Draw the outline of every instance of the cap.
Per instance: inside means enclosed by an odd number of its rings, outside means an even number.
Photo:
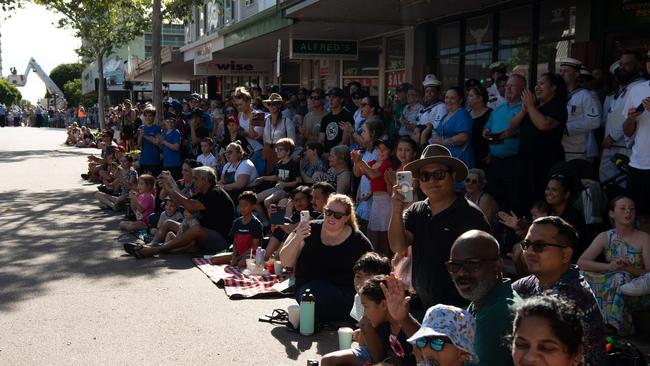
[[[579,69],[582,64],[582,61],[572,58],[561,58],[560,61],[560,66],[569,66]]]
[[[382,144],[384,145],[391,150],[395,149],[394,148],[394,142],[392,139],[388,138],[379,138],[381,139],[376,139],[373,141],[373,145],[376,147]]]
[[[610,65],[609,70],[609,71],[611,74],[615,74],[616,72],[620,67],[620,61],[616,60],[618,61],[616,61]]]
[[[593,78],[591,71],[590,71],[583,65],[581,65],[579,72],[579,77],[582,79],[589,79]]]
[[[434,74],[427,74],[424,79],[422,83],[425,88],[432,86],[440,87],[443,83],[439,80],[437,78]]]
[[[201,96],[197,93],[192,93],[186,100],[190,101],[191,100],[200,100],[201,98]]]
[[[492,71],[500,69],[506,69],[507,67],[507,65],[502,61],[498,61],[489,65],[490,72],[491,71]]]
[[[471,362],[478,362],[478,357],[474,349],[474,342],[476,330],[476,323],[474,317],[467,311],[460,308],[448,305],[438,304],[428,309],[423,319],[420,329],[413,334],[407,341],[410,343],[415,344],[418,339],[428,337],[448,337],[453,345],[469,354]]]
[[[229,123],[237,123],[235,124],[239,125],[239,121],[237,116],[233,115],[229,115],[226,119],[226,126]]]
[[[338,97],[344,97],[344,93],[342,89],[338,87],[332,87],[327,90],[326,95],[328,96],[330,95]]]

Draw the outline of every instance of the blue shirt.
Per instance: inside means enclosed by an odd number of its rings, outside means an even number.
[[[448,113],[442,118],[442,122],[436,127],[436,135],[441,137],[444,139],[449,139],[458,134],[465,133],[469,136],[468,140],[462,145],[454,146],[447,146],[453,156],[461,160],[470,168],[474,168],[474,156],[471,143],[472,129],[472,124],[473,122],[469,113],[465,108],[461,108],[451,115]]]
[[[205,112],[204,111],[203,120],[203,127],[207,129],[207,130],[211,132],[213,129],[213,123],[212,118],[209,113]]]
[[[163,144],[163,167],[174,167],[181,166],[180,145],[178,150],[173,150],[167,146]],[[180,132],[177,128],[171,131],[167,131],[163,133],[164,141],[171,144],[180,144],[181,138]]]
[[[491,114],[485,126],[492,134],[503,132],[509,128],[510,121],[515,115],[521,111],[522,107],[522,102],[518,101],[514,106],[510,107],[509,103],[504,103],[495,108]],[[503,158],[513,156],[518,154],[519,146],[519,136],[504,139],[502,144],[490,144],[489,147],[491,155],[496,157]]]
[[[160,165],[160,158],[158,146],[143,138],[142,141],[142,145],[140,159],[139,158],[140,165],[151,165],[156,166]],[[143,125],[143,132],[144,136],[156,137],[157,135],[161,133],[161,127],[155,124],[153,124],[150,126]]]

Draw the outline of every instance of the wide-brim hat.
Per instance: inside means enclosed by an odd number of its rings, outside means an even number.
[[[268,98],[268,99],[262,101],[263,105],[268,109],[270,104],[276,103],[280,103],[284,106],[285,102],[280,94],[276,93],[272,93]]]
[[[412,172],[415,177],[419,177],[419,172],[422,167],[431,164],[437,164],[446,165],[455,172],[455,182],[462,182],[468,176],[468,169],[465,163],[459,159],[452,156],[450,151],[444,146],[436,144],[432,144],[425,147],[420,158],[405,165],[404,169]]]
[[[423,319],[420,329],[406,340],[410,343],[415,344],[419,339],[427,337],[446,337],[459,349],[468,353],[470,356],[470,362],[478,362],[479,360],[474,348],[474,343],[476,332],[476,322],[474,316],[466,310],[456,307],[448,305],[438,304],[428,309]]]
[[[436,75],[432,74],[427,74],[424,79],[422,83],[422,84],[424,88],[431,87],[439,87],[443,84],[442,83],[441,81],[437,79]]]

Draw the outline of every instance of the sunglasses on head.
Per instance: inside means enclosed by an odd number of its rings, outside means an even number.
[[[328,208],[326,208],[324,212],[326,216],[330,217],[331,216],[338,220],[342,219],[343,217],[347,215],[347,213],[343,213],[334,211]]]
[[[521,242],[520,243],[520,244],[523,250],[526,251],[530,248],[531,248],[533,252],[540,253],[544,251],[547,246],[563,248],[569,247],[569,245],[546,243],[542,241],[535,241],[525,240]]]
[[[416,341],[416,346],[420,349],[424,349],[429,343],[430,348],[435,351],[441,351],[443,350],[446,343],[450,343],[450,341],[446,339],[437,337],[423,337],[425,338],[421,338]]]
[[[447,175],[447,174],[452,172],[452,170],[450,169],[442,170],[444,169],[438,169],[440,170],[428,171],[421,171],[419,175],[419,180],[425,182],[432,181],[430,180],[435,180],[440,181],[445,179]]]

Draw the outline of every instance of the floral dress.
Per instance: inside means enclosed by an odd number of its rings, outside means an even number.
[[[588,282],[592,289],[603,317],[604,323],[612,326],[616,328],[620,334],[624,335],[632,333],[632,327],[630,307],[630,302],[634,302],[637,299],[630,297],[623,297],[620,291],[620,286],[631,281],[633,277],[630,273],[622,271],[599,273],[601,272],[581,271],[583,275]],[[606,261],[609,263],[613,261],[622,259],[626,260],[639,269],[643,269],[643,262],[641,250],[637,249],[616,234],[615,228],[607,232],[608,241],[603,251]]]

